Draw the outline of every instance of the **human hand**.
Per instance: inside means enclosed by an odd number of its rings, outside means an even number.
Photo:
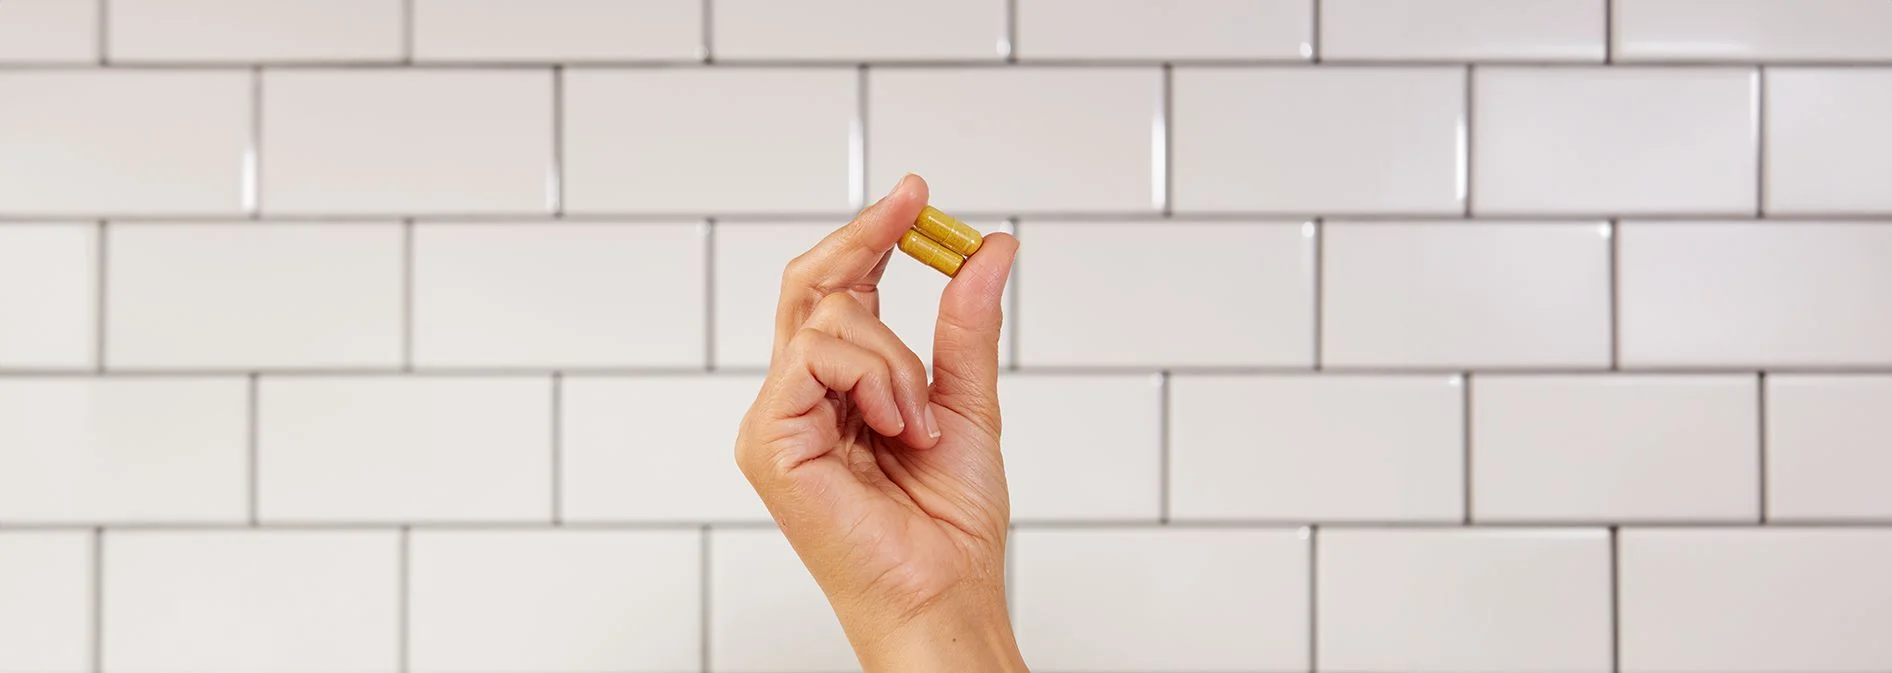
[[[790,264],[784,272],[769,376],[742,423],[735,450],[738,463],[833,606],[866,671],[1023,671],[1005,608],[1004,560],[1009,504],[999,444],[1001,425],[996,389],[1002,294],[1018,244],[1009,234],[992,233],[947,286],[941,298],[934,347],[934,382],[929,386],[921,359],[878,319],[877,285],[897,242],[929,198],[926,182],[909,174],[889,194]]]

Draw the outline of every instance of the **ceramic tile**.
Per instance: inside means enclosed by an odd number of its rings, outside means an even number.
[[[1260,59],[1305,60],[1312,56],[1313,4],[1304,0],[1117,0],[1101,3],[1094,0],[1018,0],[1016,7],[1017,57],[1025,61],[1040,59]]]
[[[768,513],[733,461],[736,428],[761,389],[761,376],[680,377],[672,376],[628,377],[567,376],[562,382],[560,409],[562,515],[567,521],[767,521]]]
[[[1573,61],[1594,63],[1603,61],[1606,47],[1606,12],[1603,4],[1592,0],[1322,0],[1320,52],[1324,61],[1367,60]]]
[[[1615,58],[1624,61],[1739,61],[1892,60],[1892,6],[1871,0],[1615,0]]]
[[[635,3],[618,0],[417,0],[413,5],[414,27],[413,42],[414,60],[421,62],[477,61],[574,62],[609,60],[693,60],[703,58],[703,3],[698,0],[643,0]]]
[[[1778,215],[1821,213],[1892,213],[1892,134],[1886,134],[1880,121],[1892,117],[1892,69],[1849,68],[1825,69],[1773,68],[1766,73],[1766,211]]]
[[[861,669],[828,601],[779,530],[772,528],[752,529],[714,528],[709,532],[710,614],[709,652],[706,670],[718,673],[773,673],[784,670],[805,671],[809,673],[854,673]]]
[[[13,0],[0,5],[0,62],[67,63],[92,63],[99,58],[98,3],[69,0]]]
[[[712,56],[719,60],[832,60],[837,61],[1000,60],[1009,50],[1006,39],[1007,8],[1003,0],[800,0],[789,4],[775,0],[720,0],[710,4]]]
[[[0,534],[0,670],[9,673],[78,673],[91,670],[92,580],[92,533],[88,531],[9,531]]]
[[[108,12],[108,55],[113,62],[230,62],[283,61],[287,62],[396,61],[403,57],[403,10],[401,0],[111,0]]]
[[[1892,436],[1892,377],[1861,375],[1806,375],[1776,374],[1766,380],[1767,513],[1772,521],[1865,519],[1892,520],[1892,489],[1886,488],[1885,476],[1892,473],[1892,453],[1885,449]]]
[[[0,369],[89,369],[96,364],[98,321],[98,226],[92,223],[27,223],[0,225],[0,323],[9,326],[0,330]]]
[[[1156,375],[1026,375],[1001,376],[999,392],[1005,412],[1003,447],[1013,521],[1054,520],[1157,521],[1161,512],[1162,386]],[[1073,468],[1080,465],[1081,478],[1073,478]]]

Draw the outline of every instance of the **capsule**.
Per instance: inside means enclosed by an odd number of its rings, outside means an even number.
[[[982,237],[978,231],[955,218],[927,204],[923,209],[912,227],[960,256],[969,257],[979,249],[982,243]]]
[[[963,263],[965,258],[936,241],[931,239],[914,229],[909,229],[900,239],[898,246],[903,253],[951,277],[956,275]]]

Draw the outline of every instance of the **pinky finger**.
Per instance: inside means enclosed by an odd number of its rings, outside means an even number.
[[[803,329],[798,331],[788,344],[785,361],[779,371],[773,410],[783,417],[796,417],[807,413],[826,398],[829,391],[845,393],[861,411],[864,420],[870,428],[885,436],[899,436],[906,428],[894,396],[890,368],[883,358],[874,352],[819,330]]]

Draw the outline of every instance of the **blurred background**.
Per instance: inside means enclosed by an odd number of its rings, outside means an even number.
[[[856,668],[829,608],[732,464],[730,443],[766,366],[779,269],[910,171],[930,180],[934,206],[1024,242],[1009,294],[1002,389],[1015,524],[1009,566],[1013,613],[1026,658],[1041,672],[1615,673],[1886,673],[1892,664],[1892,1],[1832,0],[0,0],[0,672],[438,673],[831,672]],[[884,319],[924,357],[943,276],[897,257],[884,283]]]

